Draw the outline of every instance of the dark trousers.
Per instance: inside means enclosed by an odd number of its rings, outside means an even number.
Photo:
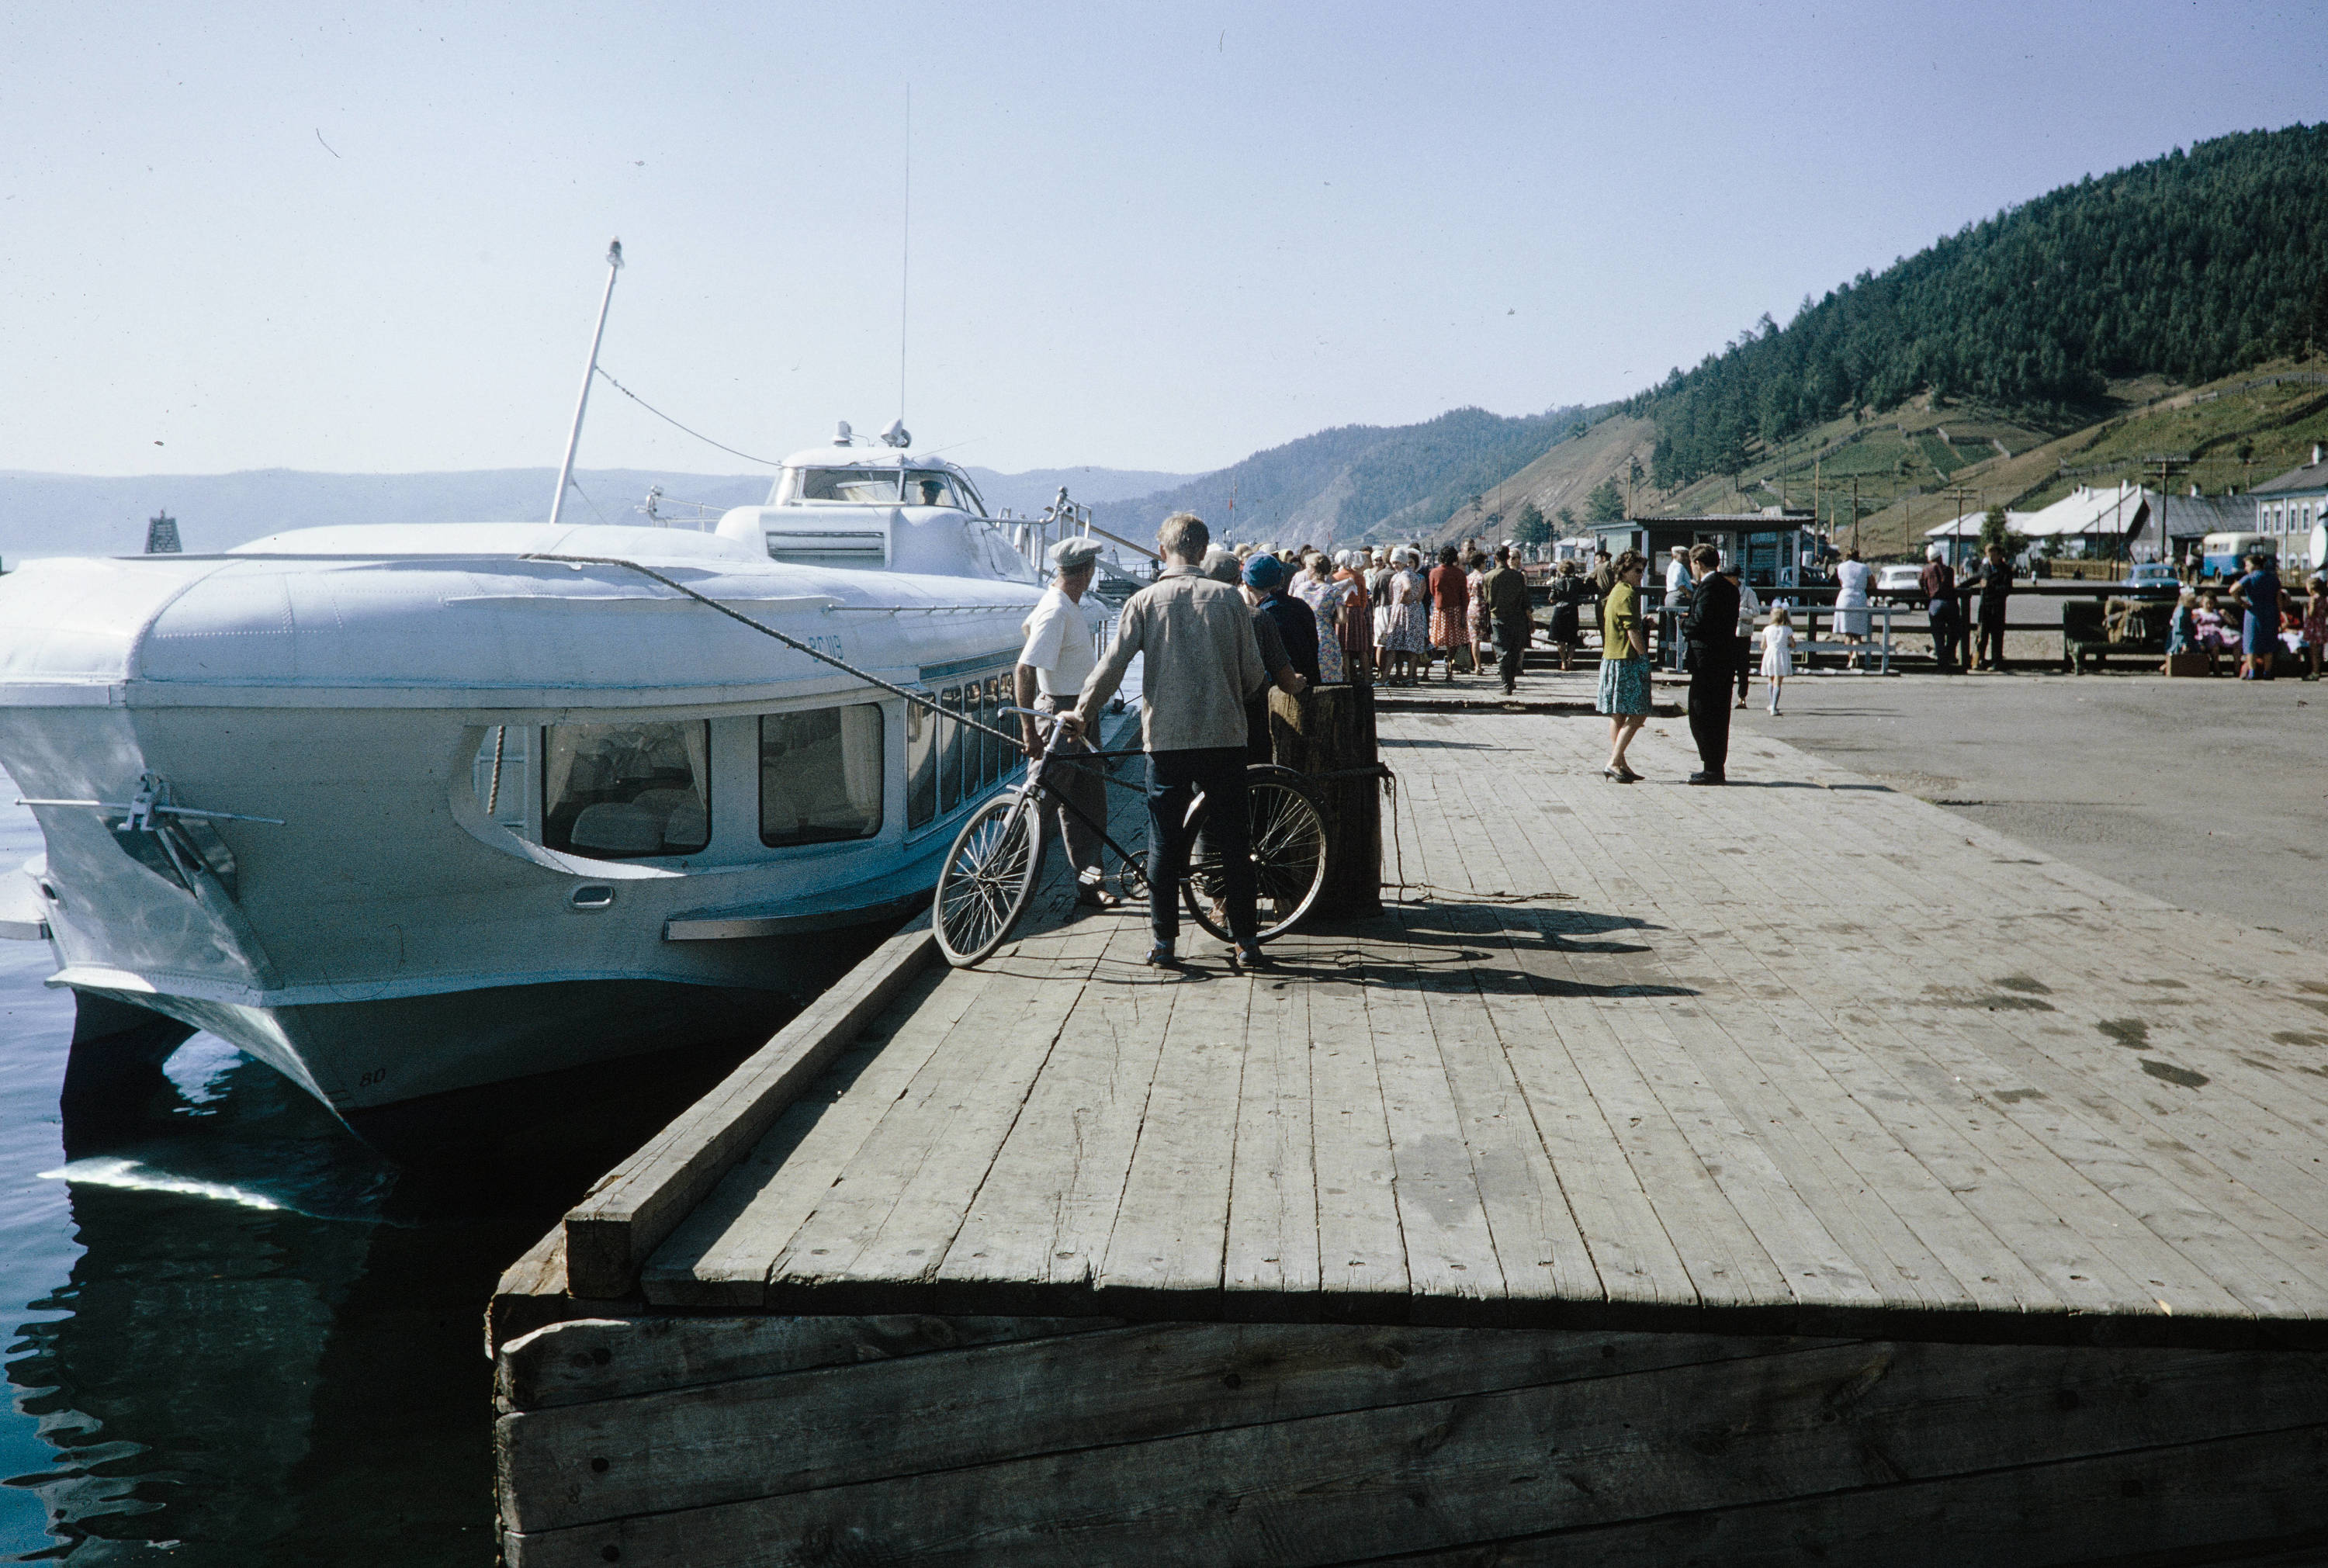
[[[1741,636],[1736,639],[1736,656],[1735,681],[1738,699],[1742,702],[1747,699],[1752,663],[1753,637]]]
[[[2001,669],[2004,661],[2004,644],[2005,624],[2002,610],[1994,615],[1984,614],[1977,622],[1978,633],[1975,656],[1976,662]]]
[[[1148,755],[1149,857],[1147,866],[1151,929],[1156,942],[1171,943],[1178,934],[1179,885],[1186,871],[1191,845],[1185,822],[1193,799],[1200,793],[1207,802],[1206,829],[1207,852],[1225,862],[1227,921],[1234,938],[1250,943],[1256,930],[1254,875],[1250,857],[1245,752],[1240,747],[1154,751]]]
[[[1513,689],[1521,671],[1532,628],[1527,621],[1520,619],[1505,619],[1495,623],[1496,636],[1498,646],[1498,674],[1502,684],[1507,691]]]
[[[1055,808],[1056,822],[1065,854],[1080,882],[1094,885],[1100,880],[1102,832],[1108,813],[1107,785],[1101,761],[1092,759],[1071,765],[1065,759],[1093,750],[1085,742],[1068,742],[1055,737],[1048,750],[1062,762],[1046,774],[1046,782],[1058,793],[1062,803]],[[1034,706],[1040,713],[1054,714],[1072,709],[1075,699],[1039,693]]]
[[[1929,602],[1928,611],[1936,662],[1942,670],[1951,670],[1956,666],[1959,640],[1957,607],[1952,600],[1935,599]]]
[[[1688,719],[1692,735],[1700,754],[1703,770],[1718,777],[1724,775],[1731,726],[1730,693],[1735,675],[1727,662],[1713,663],[1701,655],[1691,675],[1688,699]]]

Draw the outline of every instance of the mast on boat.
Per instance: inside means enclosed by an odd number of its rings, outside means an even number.
[[[549,522],[554,527],[560,520],[564,500],[569,486],[585,415],[615,280],[624,264],[620,239],[612,240],[606,256],[609,270],[575,414],[558,481]]]

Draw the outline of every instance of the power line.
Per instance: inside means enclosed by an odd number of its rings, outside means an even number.
[[[686,426],[647,402],[623,384],[602,367],[596,367],[597,374],[605,378],[620,392],[659,418],[687,434],[717,448],[752,462],[773,467],[782,467],[781,461],[759,457],[726,445]]]

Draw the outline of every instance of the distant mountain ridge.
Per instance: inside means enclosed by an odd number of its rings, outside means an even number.
[[[1128,539],[1145,541],[1169,512],[1187,509],[1206,518],[1217,537],[1269,543],[1339,546],[1361,540],[1430,537],[1458,510],[1590,422],[1591,411],[1572,406],[1533,416],[1504,417],[1475,408],[1459,408],[1419,424],[1388,427],[1352,425],[1318,432],[1165,491],[1094,507],[1096,524]]]
[[[271,469],[211,475],[89,476],[0,470],[0,558],[134,553],[144,549],[147,518],[164,509],[178,521],[183,549],[192,553],[221,550],[273,532],[328,524],[545,520],[557,473],[546,467],[415,474],[353,474]],[[565,514],[569,521],[638,524],[645,521],[639,509],[652,486],[662,488],[664,517],[685,524],[698,514],[690,501],[715,512],[765,500],[773,475],[709,475],[678,471],[582,470]],[[1095,502],[1141,493],[1187,480],[1180,474],[1081,467],[1008,474],[970,468],[990,509],[1037,513],[1065,484],[1075,499]]]

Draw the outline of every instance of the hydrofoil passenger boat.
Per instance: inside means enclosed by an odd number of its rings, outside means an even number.
[[[221,1035],[343,1113],[602,1060],[778,1017],[834,929],[897,921],[925,897],[959,819],[1017,768],[1017,753],[964,719],[996,724],[1038,577],[958,466],[898,448],[838,445],[788,458],[765,505],[728,512],[712,534],[652,528],[510,524],[321,527],[270,536],[223,554],[30,561],[0,582],[0,759],[40,819],[47,852],[1,880],[0,932],[48,940],[87,1014],[121,1003]],[[635,564],[796,640],[803,653],[622,564],[579,564],[559,557]],[[960,718],[935,716],[862,677],[923,693]]]

